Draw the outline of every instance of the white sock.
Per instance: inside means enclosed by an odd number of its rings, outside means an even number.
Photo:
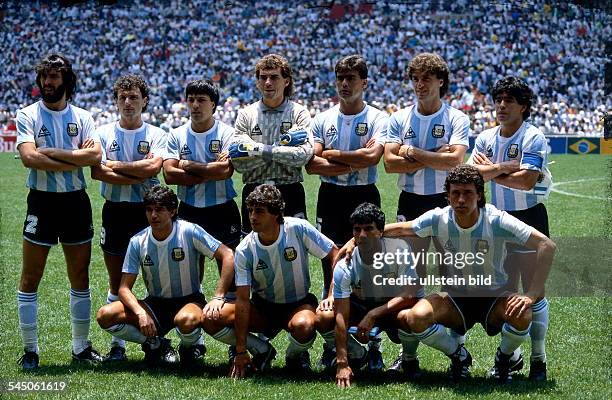
[[[202,329],[198,327],[191,332],[187,333],[182,333],[178,328],[174,328],[180,339],[180,344],[183,348],[187,348],[192,346],[196,344],[198,340],[202,335]]]
[[[354,359],[361,359],[367,351],[365,347],[357,340],[356,340],[352,334],[347,333],[347,349],[349,358]]]
[[[316,338],[316,334],[312,339],[306,343],[301,343],[295,339],[292,335],[288,335],[289,344],[286,351],[286,355],[285,355],[287,359],[292,359],[298,357],[302,353],[306,351],[312,346]]]
[[[522,352],[520,346],[516,349],[515,349],[511,357],[510,358],[511,361],[517,361],[520,357],[522,354]]]
[[[141,333],[141,331],[136,327],[132,325],[128,324],[117,324],[104,329],[112,335],[117,337],[121,339],[125,342],[126,341],[142,344],[147,340],[147,337]]]
[[[74,354],[79,354],[90,345],[88,339],[90,326],[91,308],[91,297],[89,288],[81,290],[70,288],[70,309],[72,333],[72,345]]]
[[[541,361],[546,362],[545,341],[549,323],[549,304],[546,298],[544,298],[532,305],[532,321],[531,328],[529,333],[531,338],[532,351],[531,352],[531,361]]]
[[[38,353],[37,320],[37,311],[38,307],[37,302],[37,292],[30,293],[22,292],[18,290],[17,295],[19,326],[23,344],[26,351],[32,351]]]
[[[119,338],[115,336],[112,336],[111,341],[111,347],[115,347],[118,346],[124,348],[126,347],[126,344],[124,340]],[[108,291],[107,296],[106,304],[109,304],[116,301],[120,301],[118,295],[115,295]]]
[[[524,330],[518,330],[506,322],[502,327],[500,349],[503,354],[509,355],[513,353],[527,338],[529,333],[529,327]]]
[[[251,333],[247,333],[247,341],[246,346],[251,354],[257,354],[262,353],[268,350],[269,346],[268,342],[262,340],[256,336]],[[213,338],[223,343],[230,345],[235,345],[236,341],[235,330],[229,327],[225,327],[218,332],[212,335]]]
[[[325,344],[328,349],[334,349],[335,347],[335,332],[336,331],[332,330],[327,332],[321,333],[322,338],[323,337]]]
[[[434,324],[430,327],[421,333],[415,333],[415,335],[420,341],[429,346],[441,351],[448,356],[450,356],[457,350],[458,344],[455,339],[451,337],[443,326],[439,324]]]
[[[417,350],[419,343],[419,339],[415,334],[406,332],[402,329],[398,329],[398,335],[401,342],[402,348],[402,359],[408,361],[413,360],[417,358]]]

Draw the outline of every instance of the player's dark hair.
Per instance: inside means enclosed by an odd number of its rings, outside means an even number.
[[[460,164],[449,171],[444,184],[444,187],[447,197],[450,193],[450,184],[474,184],[476,188],[477,193],[481,195],[480,199],[477,204],[478,208],[483,208],[486,203],[484,188],[484,180],[480,172],[474,166],[466,164]]]
[[[449,87],[449,80],[450,70],[445,60],[440,55],[433,53],[420,53],[411,60],[408,70],[409,78],[412,79],[415,74],[425,72],[434,75],[439,79],[443,79],[443,83],[439,90],[440,97],[443,97],[446,93]]]
[[[271,69],[280,68],[281,72],[281,76],[284,78],[289,79],[289,83],[284,89],[284,96],[287,98],[293,95],[294,91],[294,83],[292,75],[292,69],[286,58],[276,54],[268,54],[260,59],[256,64],[255,69],[255,75],[258,80],[259,78],[261,70],[266,70]]]
[[[50,70],[55,69],[61,73],[67,101],[71,101],[76,89],[77,77],[72,68],[70,61],[64,56],[56,53],[52,53],[43,58],[35,68],[36,74],[36,83],[40,90],[43,91],[42,76],[47,74]]]
[[[145,193],[143,200],[145,206],[152,205],[163,206],[169,211],[177,210],[178,206],[178,199],[175,193],[170,187],[161,185],[157,185],[153,186],[150,190]],[[178,215],[176,212],[172,218],[174,220],[178,219]]]
[[[511,76],[507,76],[497,81],[494,85],[492,91],[492,96],[495,103],[504,94],[514,97],[518,104],[526,107],[522,114],[523,120],[529,119],[534,93],[525,81],[517,77]]]
[[[189,95],[207,95],[210,99],[215,105],[213,108],[213,113],[215,112],[220,99],[219,91],[217,87],[212,80],[208,79],[202,79],[198,80],[195,80],[188,83],[185,90],[185,95],[186,99]]]
[[[352,225],[356,225],[357,224],[362,225],[367,224],[374,223],[376,227],[380,232],[384,231],[385,221],[385,215],[383,211],[377,206],[371,203],[364,202],[357,207],[350,216],[349,220]]]
[[[118,100],[119,90],[128,90],[139,89],[140,92],[143,99],[147,99],[143,107],[142,112],[146,111],[148,104],[149,92],[149,88],[147,84],[141,76],[131,74],[121,76],[117,79],[113,86],[113,95],[115,100]]]
[[[339,73],[347,73],[352,71],[356,71],[361,79],[367,79],[368,75],[368,69],[367,64],[364,58],[358,55],[351,55],[346,57],[345,57],[338,62],[335,67],[335,73],[337,77]]]
[[[262,184],[258,186],[247,196],[246,201],[247,208],[252,208],[258,206],[266,207],[269,213],[277,216],[277,221],[280,225],[284,222],[283,215],[285,207],[285,203],[279,190],[273,185]]]

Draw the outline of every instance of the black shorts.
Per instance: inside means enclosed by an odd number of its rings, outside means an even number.
[[[298,218],[307,219],[306,205],[305,200],[305,192],[303,186],[299,181],[295,183],[280,185],[275,185],[280,192],[285,202],[284,216],[296,217]],[[242,230],[245,235],[251,232],[252,228],[249,219],[248,210],[246,204],[246,198],[259,184],[248,183],[243,187],[241,212],[242,216]]]
[[[397,214],[397,221],[400,222],[413,220],[420,216],[426,212],[437,207],[443,208],[449,205],[445,193],[442,193],[430,195],[421,195],[404,191],[402,191],[399,196]]]
[[[241,231],[241,225],[240,214],[236,203],[233,199],[229,201],[218,205],[206,207],[195,207],[183,202],[179,203],[178,214],[179,218],[191,222],[200,226],[215,238],[230,248],[235,249],[240,241]]]
[[[463,322],[463,329],[455,330],[458,334],[463,335],[477,323],[481,324],[489,336],[493,336],[497,334],[501,331],[501,326],[497,327],[491,326],[487,324],[488,319],[490,314],[499,299],[504,299],[509,293],[506,289],[492,292],[488,295],[483,297],[473,297],[457,295],[454,296],[449,293],[449,297],[461,315]]]
[[[165,336],[169,331],[175,327],[174,320],[175,317],[184,306],[190,303],[194,303],[198,305],[202,308],[207,304],[204,295],[201,293],[194,293],[183,297],[171,298],[165,298],[149,296],[144,299],[143,301],[148,308],[148,310],[155,323],[158,334],[161,337]]]
[[[130,238],[148,226],[144,203],[140,202],[116,202],[106,201],[103,206],[102,213],[102,225],[100,235],[100,245],[103,251],[112,255],[125,256]]]
[[[318,301],[315,295],[310,293],[302,299],[296,302],[288,303],[273,303],[261,298],[260,296],[254,294],[251,299],[251,306],[256,308],[260,315],[262,315],[265,319],[266,332],[262,332],[267,338],[273,338],[282,330],[287,328],[289,322],[294,315],[297,308],[306,304],[311,305],[315,311],[318,305]]]
[[[530,208],[524,210],[508,211],[507,212],[523,222],[533,227],[548,237],[549,237],[549,223],[547,210],[543,203],[538,203],[538,204]],[[512,244],[508,244],[508,252],[520,251],[522,252],[530,250],[523,246]],[[531,252],[535,252],[535,250],[531,250]]]
[[[27,214],[24,222],[23,233],[24,238],[33,243],[46,246],[52,246],[58,243],[75,245],[89,242],[93,239],[94,231],[92,221],[92,211],[89,198],[85,190],[59,193],[40,191],[31,189],[27,197]]]
[[[349,299],[350,303],[350,311],[349,322],[350,326],[357,326],[369,311],[387,303],[385,302],[377,302],[362,300],[352,294],[351,294]],[[381,318],[376,319],[375,326],[386,332],[391,341],[395,343],[400,343],[397,329],[397,318],[396,320],[397,313],[382,316]]]
[[[343,186],[322,182],[318,194],[316,218],[317,228],[337,245],[341,247],[349,240],[353,237],[352,226],[349,221],[350,216],[358,205],[368,202],[381,207],[381,200],[379,192],[375,184],[354,186]]]

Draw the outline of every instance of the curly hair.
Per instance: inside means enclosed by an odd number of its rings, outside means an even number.
[[[258,80],[262,70],[267,70],[271,69],[280,68],[281,74],[283,78],[289,79],[289,83],[284,89],[284,96],[288,98],[293,95],[294,91],[294,83],[292,73],[292,69],[287,59],[279,55],[275,54],[268,54],[260,59],[256,64],[255,69],[255,75]]]
[[[213,113],[215,112],[220,98],[219,90],[212,80],[208,79],[201,79],[189,82],[185,90],[185,97],[188,97],[190,95],[207,95],[210,99],[215,105],[213,108]]]
[[[349,220],[352,225],[358,224],[363,225],[367,224],[374,223],[376,227],[380,232],[384,231],[385,221],[385,215],[383,211],[377,206],[371,203],[364,202],[357,207],[350,216]]]
[[[117,100],[120,90],[131,90],[136,88],[139,89],[142,97],[144,99],[149,97],[149,88],[147,84],[141,76],[131,74],[121,76],[117,79],[113,86],[113,91],[114,99]],[[148,101],[144,104],[142,112],[146,111],[148,105]]]
[[[346,73],[352,71],[356,71],[361,79],[367,79],[368,75],[368,69],[367,64],[365,60],[362,56],[358,55],[352,55],[345,57],[338,62],[335,67],[335,72],[336,76],[340,73]]]
[[[36,74],[36,83],[40,90],[43,91],[42,75],[46,75],[50,70],[55,69],[61,73],[63,85],[65,89],[66,98],[67,102],[71,100],[76,90],[77,77],[69,60],[63,55],[55,53],[51,53],[42,59],[35,68]]]
[[[277,221],[280,225],[284,221],[283,214],[285,207],[285,203],[279,190],[274,185],[263,184],[258,186],[247,196],[246,201],[247,208],[252,208],[258,206],[266,207],[269,213],[277,216]]]
[[[520,78],[512,76],[507,76],[497,81],[494,85],[492,91],[492,97],[495,102],[504,94],[514,97],[517,103],[526,107],[522,114],[524,120],[529,119],[534,94],[530,87]]]
[[[145,206],[152,205],[163,206],[169,211],[177,210],[178,206],[178,199],[175,193],[170,187],[161,185],[157,185],[153,186],[150,190],[145,193],[143,200]],[[178,217],[177,212],[171,219],[176,220]]]
[[[484,180],[481,174],[474,166],[465,164],[460,164],[449,171],[449,172],[444,184],[444,187],[447,197],[450,193],[450,184],[474,184],[476,188],[477,193],[481,195],[481,197],[477,204],[479,208],[485,207],[486,200],[484,190]]]
[[[420,53],[413,58],[409,64],[408,73],[411,80],[415,74],[425,72],[434,75],[439,79],[443,79],[443,83],[439,90],[440,97],[442,98],[448,90],[449,86],[449,80],[450,70],[445,60],[440,55],[433,53]]]

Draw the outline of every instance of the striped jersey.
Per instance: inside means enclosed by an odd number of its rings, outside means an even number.
[[[443,145],[463,145],[468,147],[468,135],[470,131],[470,122],[468,117],[462,112],[442,102],[441,108],[435,114],[424,116],[418,112],[416,105],[411,106],[395,113],[390,117],[388,132],[388,142],[396,143],[402,145],[409,145],[429,151],[434,151]],[[398,187],[404,191],[421,195],[431,195],[445,192],[443,186],[448,172],[443,170],[437,170],[427,167],[411,173],[400,173],[398,179]]]
[[[18,111],[16,116],[17,134],[18,135],[16,145],[28,142],[35,143],[37,148],[53,148],[69,150],[78,150],[85,140],[91,138],[98,143],[99,141],[91,114],[87,111],[69,104],[62,111],[54,111],[47,108],[41,100]],[[72,171],[57,172],[40,170],[30,168],[26,186],[32,189],[49,192],[70,192],[86,188],[86,183],[83,172],[83,168],[80,167]]]
[[[201,291],[199,259],[201,255],[212,258],[221,243],[213,237],[198,225],[179,219],[173,223],[172,233],[163,241],[159,241],[154,238],[150,227],[146,228],[131,238],[122,268],[122,273],[137,274],[142,268],[143,278],[148,294],[155,297],[172,298],[185,296]]]
[[[544,201],[548,196],[552,187],[552,176],[547,167],[548,143],[543,133],[537,128],[527,122],[523,122],[520,128],[512,136],[507,138],[500,135],[500,126],[481,132],[476,139],[474,151],[485,155],[494,163],[500,163],[506,161],[519,160],[521,169],[533,170],[541,173],[533,189],[527,191],[510,188],[501,184],[491,181],[491,203],[500,209],[510,211],[522,210],[530,208]]]
[[[314,228],[309,222],[298,218],[284,217],[284,222],[280,227],[278,239],[271,245],[266,246],[260,243],[257,232],[250,232],[237,247],[235,255],[235,276],[236,286],[250,286],[253,293],[270,302],[277,303],[291,303],[301,300],[309,293],[310,287],[309,262],[308,253],[320,259],[326,257],[333,248],[333,242]]]
[[[449,285],[453,290],[462,292],[481,289],[495,290],[504,286],[508,280],[504,265],[507,252],[505,243],[514,243],[522,245],[526,243],[534,229],[506,212],[498,209],[490,204],[486,204],[484,208],[480,208],[478,221],[471,228],[463,229],[456,223],[455,214],[450,205],[442,209],[436,208],[425,213],[413,221],[412,229],[419,237],[435,237],[443,247],[445,259],[449,253],[453,261],[447,271],[449,277],[463,277],[466,281],[466,285],[455,286]],[[480,276],[491,277],[491,284],[485,287],[479,286],[469,286],[469,276],[474,277]]]
[[[361,258],[358,247],[356,247],[352,255],[351,262],[347,265],[345,258],[338,261],[334,269],[333,280],[334,284],[333,291],[334,298],[349,298],[351,294],[362,300],[377,302],[387,301],[402,294],[406,286],[397,284],[389,284],[388,280],[383,282],[381,278],[392,278],[398,280],[412,278],[410,284],[414,283],[417,290],[416,296],[423,297],[424,293],[423,289],[419,284],[418,277],[411,258],[406,257],[406,262],[402,259],[394,258],[394,263],[383,263],[382,268],[376,268],[375,264],[367,265]],[[398,251],[407,253],[411,251],[411,246],[406,240],[398,238],[382,238],[382,254],[394,254]]]
[[[346,115],[341,112],[339,104],[316,116],[313,121],[311,128],[315,142],[323,145],[324,150],[334,149],[344,151],[354,151],[365,147],[366,143],[372,138],[379,144],[383,146],[386,141],[388,118],[386,113],[366,104],[363,110],[355,115]],[[342,186],[366,185],[376,183],[377,179],[377,166],[373,165],[347,174],[336,176],[320,176],[321,181]]]
[[[162,157],[165,151],[166,137],[165,131],[145,122],[139,129],[129,130],[121,128],[119,120],[99,127],[97,131],[100,139],[102,150],[102,163],[109,161],[133,162],[144,159],[149,156]],[[100,187],[101,196],[110,202],[142,202],[144,194],[153,186],[160,183],[158,178],[155,176],[148,179],[143,183],[128,185],[112,184],[102,181]]]
[[[272,154],[254,158],[231,160],[237,171],[241,172],[244,184],[251,183],[289,184],[303,181],[302,167],[307,164],[313,154],[313,141],[310,133],[307,142],[299,146],[277,146],[281,135],[293,127],[309,128],[311,121],[310,114],[304,106],[286,99],[278,108],[267,107],[261,100],[239,110],[235,124],[235,134],[240,142],[252,141],[269,145],[273,145]]]
[[[229,125],[217,120],[211,129],[201,133],[192,131],[191,121],[171,131],[167,143],[167,151],[164,159],[187,160],[202,163],[215,162],[221,153],[227,151],[234,138],[234,129]],[[182,185],[177,185],[177,194],[180,200],[194,207],[207,207],[225,203],[236,197],[232,179],[228,178],[224,180],[208,181],[195,185],[188,186]]]

